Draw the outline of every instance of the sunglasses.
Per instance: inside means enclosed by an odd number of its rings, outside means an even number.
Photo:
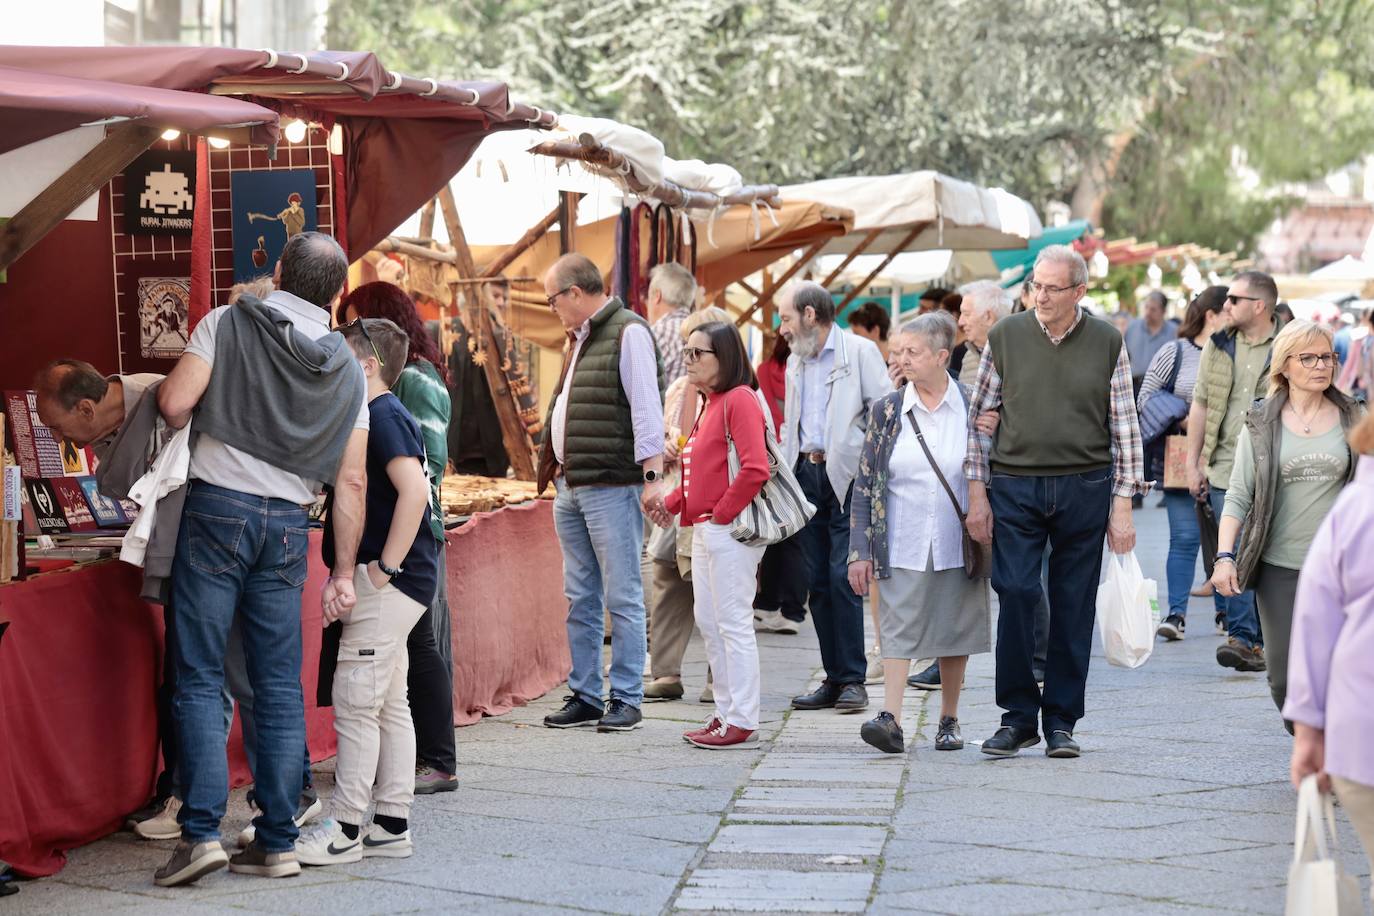
[[[368,330],[364,321],[360,316],[338,327],[341,330],[357,325],[361,331],[364,338],[371,348],[380,367],[385,367],[385,362],[380,353]]]
[[[1228,294],[1226,297],[1226,302],[1233,305],[1238,304],[1243,301],[1263,301],[1260,297],[1241,296],[1233,294]]]
[[[696,364],[703,354],[713,354],[716,352],[712,349],[691,347],[685,347],[683,351],[684,361],[689,364]]]

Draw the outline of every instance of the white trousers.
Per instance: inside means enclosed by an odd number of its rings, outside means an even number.
[[[378,590],[372,584],[363,565],[358,565],[354,579],[357,602],[343,626],[338,662],[332,686],[337,739],[336,786],[332,801],[334,819],[361,826],[373,801],[378,815],[408,818],[414,795],[416,740],[407,697],[408,654],[407,636],[427,609],[389,584]]]
[[[692,579],[695,620],[702,634],[714,682],[713,687],[717,718],[726,724],[752,731],[758,729],[761,689],[758,650],[753,625],[753,600],[756,590],[756,573],[764,552],[764,547],[747,546],[732,539],[728,526],[705,522],[693,526],[692,555]]]

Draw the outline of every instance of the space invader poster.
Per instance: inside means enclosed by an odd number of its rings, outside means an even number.
[[[125,231],[129,234],[154,234],[190,236],[192,232],[196,178],[196,157],[194,151],[151,150],[138,157],[124,172],[124,194]]]
[[[315,171],[299,170],[234,172],[231,176],[234,280],[241,282],[272,273],[288,239],[304,231],[314,231],[317,227]]]

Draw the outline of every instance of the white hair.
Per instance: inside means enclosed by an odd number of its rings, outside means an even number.
[[[666,262],[654,267],[650,272],[650,288],[658,290],[665,301],[674,309],[684,308],[690,310],[694,307],[696,300],[697,284],[691,272],[680,265],[672,262]]]
[[[1083,257],[1071,247],[1066,245],[1051,245],[1042,249],[1036,258],[1034,266],[1038,267],[1041,263],[1060,264],[1068,267],[1070,272],[1070,283],[1075,286],[1087,284],[1089,278],[1087,264]]]
[[[903,324],[900,330],[901,334],[913,334],[922,338],[932,352],[953,350],[957,327],[953,315],[943,310],[935,310],[918,316]]]
[[[1010,315],[1012,306],[1010,293],[995,282],[990,280],[981,280],[966,284],[958,290],[964,302],[971,302],[979,312],[991,312],[995,322]]]

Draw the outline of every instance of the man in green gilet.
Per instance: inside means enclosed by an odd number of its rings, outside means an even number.
[[[646,645],[646,615],[640,568],[645,509],[665,496],[663,481],[663,367],[648,324],[605,291],[600,269],[584,255],[568,254],[556,261],[543,280],[549,305],[570,335],[564,366],[549,409],[539,462],[538,491],[555,482],[554,520],[564,559],[565,593],[570,603],[567,624],[572,666],[568,681],[571,693],[562,709],[543,720],[548,728],[595,726],[599,732],[626,731],[640,727]],[[610,705],[603,703],[602,659],[605,622],[603,608],[613,621]]]
[[[1043,724],[1049,757],[1070,758],[1080,756],[1072,730],[1082,717],[1104,536],[1116,554],[1132,552],[1135,542],[1131,497],[1148,491],[1128,357],[1119,331],[1077,305],[1086,293],[1087,267],[1082,257],[1068,246],[1049,246],[1039,253],[1033,271],[1034,308],[999,321],[990,331],[970,407],[971,417],[1000,408],[1001,420],[994,443],[971,423],[965,471],[969,481],[969,534],[993,549],[992,583],[1000,602],[996,656],[996,702],[1005,710],[1000,730],[981,747],[990,756],[1011,756],[1040,742],[1036,720]],[[1047,542],[1050,548],[1048,585],[1050,628],[1043,692],[1037,684],[1033,667],[1035,616],[1041,597],[1041,564]]]

